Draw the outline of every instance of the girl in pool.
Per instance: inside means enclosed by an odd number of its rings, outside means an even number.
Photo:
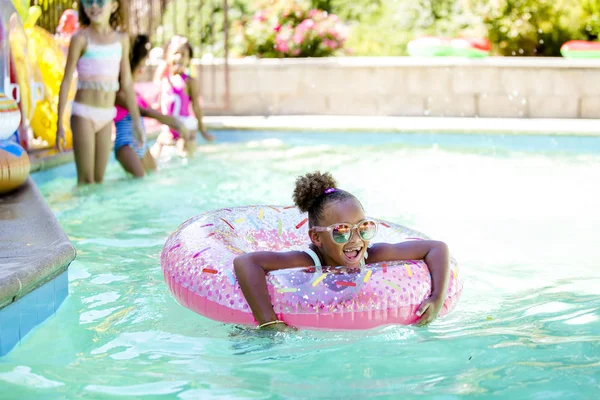
[[[392,244],[388,243],[378,243],[369,247],[369,242],[377,233],[377,222],[367,218],[361,203],[355,196],[336,187],[336,182],[329,173],[323,174],[317,171],[298,178],[293,196],[296,206],[303,212],[308,212],[310,246],[304,251],[274,252],[265,251],[242,254],[234,259],[235,273],[243,293],[260,328],[283,330],[287,328],[283,321],[278,320],[270,300],[266,283],[265,273],[276,270],[304,266],[335,266],[360,267],[365,265],[367,258],[369,263],[404,260],[425,260],[432,276],[432,291],[430,296],[422,303],[417,311],[419,318],[417,324],[421,326],[428,324],[436,318],[444,302],[447,291],[449,271],[449,252],[446,244],[438,241],[410,241]]]
[[[65,138],[65,131],[62,123],[69,90],[75,69],[78,73],[78,88],[72,108],[71,125],[73,132],[73,147],[77,172],[78,184],[102,183],[111,148],[111,124],[116,115],[115,100],[117,91],[123,90],[132,121],[132,130],[140,148],[144,145],[145,137],[135,96],[129,63],[129,39],[122,26],[127,20],[126,10],[115,0],[80,0],[83,10],[79,12],[80,24],[83,28],[71,38],[64,76],[59,93],[57,136],[57,149],[62,150]]]
[[[146,172],[156,170],[156,163],[149,150],[144,146],[139,146],[133,135],[132,128],[132,118],[126,107],[126,95],[121,91],[117,94],[116,101],[117,115],[114,120],[116,129],[116,136],[114,148],[116,158],[125,170],[137,177],[143,177]],[[132,72],[134,80],[137,80],[141,74],[146,60],[150,51],[150,41],[148,35],[136,35],[133,41],[130,59],[130,68]],[[187,130],[182,122],[176,118],[171,116],[165,115],[149,107],[143,98],[136,93],[137,102],[141,116],[152,118],[187,135]]]
[[[172,129],[166,130],[161,133],[152,149],[152,154],[158,159],[164,146],[176,146],[179,155],[192,157],[195,151],[196,145],[195,130],[197,129],[207,141],[214,141],[214,136],[207,132],[202,123],[203,115],[199,100],[199,91],[197,81],[186,73],[193,55],[193,50],[187,38],[180,36],[174,36],[167,47],[165,76],[161,81],[161,112],[175,117],[183,122],[189,133]],[[195,116],[190,115],[190,103],[191,103]]]

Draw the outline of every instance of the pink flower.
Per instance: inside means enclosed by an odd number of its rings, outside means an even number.
[[[295,44],[301,44],[304,40],[305,34],[304,36],[304,31],[298,28],[294,33],[293,38],[293,40]]]
[[[327,48],[331,50],[335,50],[338,46],[337,42],[333,40],[327,39],[326,38],[323,42],[323,45]]]
[[[289,47],[287,41],[279,39],[276,38],[275,50],[282,53],[286,53],[289,51]]]
[[[262,22],[266,21],[266,16],[264,12],[262,11],[257,11],[253,16],[253,20],[255,21]]]
[[[313,19],[305,19],[298,25],[297,30],[304,31],[312,29],[315,27],[315,23]]]
[[[276,32],[280,32],[281,28],[281,24],[277,24],[273,27],[273,31]]]

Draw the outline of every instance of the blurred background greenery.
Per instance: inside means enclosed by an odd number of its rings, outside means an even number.
[[[449,37],[486,38],[492,43],[492,54],[508,56],[560,56],[560,46],[568,40],[596,40],[600,32],[600,0],[228,0],[230,30],[229,47],[231,56],[295,57],[341,55],[372,56],[398,56],[407,54],[407,44],[410,40],[425,35]],[[139,29],[152,34],[155,45],[161,45],[175,33],[189,36],[194,46],[204,53],[218,57],[224,55],[224,0],[129,0],[134,25],[144,18],[154,19],[151,24],[141,24]],[[43,3],[45,11],[53,5],[64,4],[70,0],[34,0],[31,4]],[[304,19],[312,19],[312,10],[323,10],[314,23],[306,23],[296,32]],[[297,16],[284,13],[290,10],[301,10]]]

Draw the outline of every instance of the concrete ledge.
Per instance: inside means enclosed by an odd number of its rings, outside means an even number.
[[[428,132],[445,133],[480,134],[521,134],[544,135],[600,136],[600,119],[561,119],[549,118],[529,119],[507,118],[447,118],[397,117],[341,116],[308,115],[304,116],[207,116],[204,120],[207,127],[214,130],[223,129],[284,130],[299,130],[325,132],[330,131],[363,131],[367,134],[374,131],[383,132],[399,132],[422,133]]]
[[[76,251],[30,177],[25,185],[13,193],[0,198],[0,223],[2,227],[0,231],[0,310],[19,299],[65,272],[76,255]]]
[[[43,170],[45,170],[64,164],[74,161],[73,151],[71,150],[63,152],[60,152],[54,149],[47,149],[49,150],[36,151],[29,153],[30,160],[31,164],[31,173]]]
[[[76,256],[76,251],[30,177],[23,186],[10,194],[0,197],[0,275],[0,356],[5,355],[33,329],[44,321],[58,309],[68,294],[68,278],[67,269]]]
[[[206,105],[206,115],[288,115],[292,114],[451,117],[574,118],[600,118],[600,108],[596,107],[600,100],[600,60],[522,57],[493,57],[478,59],[443,57],[422,58],[408,57],[333,57],[327,58],[283,59],[263,59],[249,58],[229,60],[229,108],[224,108],[227,102],[224,61],[207,58],[193,61]],[[146,80],[150,80],[154,69],[151,65],[147,71]]]

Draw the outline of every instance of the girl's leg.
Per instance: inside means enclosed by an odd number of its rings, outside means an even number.
[[[189,158],[193,158],[197,146],[197,142],[196,135],[192,134],[190,138],[190,139],[185,141],[185,150]]]
[[[163,146],[172,144],[173,140],[172,135],[168,129],[163,128],[156,141],[154,145],[152,146],[150,151],[152,156],[156,159],[159,158],[162,151]]]
[[[112,141],[111,138],[112,123],[108,123],[96,133],[95,148],[95,159],[96,157],[94,172],[95,183],[102,183],[110,155]]]
[[[159,158],[162,151],[162,149],[163,145],[157,141],[156,141],[153,146],[149,150],[153,158],[157,159]]]
[[[78,185],[87,184],[95,183],[94,175],[95,163],[95,133],[93,127],[92,121],[86,118],[80,117],[76,115],[72,115],[71,120],[71,126],[73,134],[73,149],[77,173]]]
[[[176,141],[175,145],[177,152],[177,153],[180,157],[184,157],[188,156],[187,152],[186,151],[186,140],[182,138],[178,138]]]
[[[134,149],[127,145],[124,145],[117,150],[116,155],[117,160],[128,173],[132,174],[136,177],[140,178],[145,175],[144,170],[143,162],[139,159]]]
[[[148,172],[156,171],[157,167],[156,161],[152,155],[149,149],[148,149],[141,160],[141,164],[142,164],[145,171]]]

